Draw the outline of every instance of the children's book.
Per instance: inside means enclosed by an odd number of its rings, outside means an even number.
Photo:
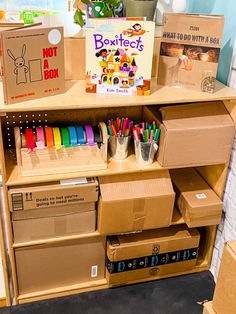
[[[86,92],[106,94],[135,95],[150,95],[151,76],[154,36],[155,26],[154,22],[139,20],[107,19],[90,19],[87,26],[86,33]]]
[[[10,104],[57,94],[65,92],[64,56],[64,48],[63,27],[23,27],[15,29],[1,32],[0,41],[1,51],[0,55],[1,57],[2,75],[5,103]]]

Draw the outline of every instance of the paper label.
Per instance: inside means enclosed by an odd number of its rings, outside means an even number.
[[[83,184],[87,184],[88,182],[87,178],[73,178],[75,179],[60,180],[60,185],[64,185],[62,186],[69,185],[76,185]]]
[[[98,276],[98,267],[99,266],[95,265],[91,267],[91,278],[94,278]]]
[[[203,193],[201,194],[197,194],[195,195],[197,199],[205,199],[208,197]]]

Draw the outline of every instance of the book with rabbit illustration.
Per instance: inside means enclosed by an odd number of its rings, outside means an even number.
[[[1,57],[2,75],[5,103],[10,104],[58,94],[65,91],[64,56],[63,27],[24,27],[1,32]]]
[[[94,93],[128,95],[150,95],[152,59],[153,53],[154,32],[155,26],[154,22],[134,19],[127,20],[123,19],[90,19],[87,26],[86,33],[86,92]]]
[[[213,93],[215,89],[216,76],[222,41],[222,37],[224,24],[224,17],[220,15],[201,15],[165,13],[163,21],[164,22],[160,53],[158,80],[159,84],[193,89],[205,92]]]

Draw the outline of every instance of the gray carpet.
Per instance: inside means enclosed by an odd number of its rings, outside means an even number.
[[[147,314],[198,314],[202,313],[202,305],[198,304],[206,300],[211,300],[213,295],[214,287],[214,281],[210,272],[199,273],[146,283],[111,289],[102,290],[94,292],[86,293],[55,299],[16,306],[0,310],[0,314]]]

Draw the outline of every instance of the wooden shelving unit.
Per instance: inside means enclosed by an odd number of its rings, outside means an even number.
[[[216,91],[213,95],[189,90],[158,86],[154,84],[152,93],[150,97],[108,96],[84,93],[84,81],[68,81],[66,94],[10,105],[3,105],[3,95],[0,95],[0,113],[1,117],[0,132],[0,145],[1,157],[3,161],[2,168],[4,191],[6,202],[6,224],[9,230],[8,239],[10,250],[10,266],[13,278],[14,296],[17,303],[23,303],[82,292],[109,288],[105,279],[92,282],[63,287],[21,295],[18,294],[17,279],[14,252],[16,248],[48,243],[64,242],[74,239],[97,236],[97,232],[79,235],[19,243],[14,243],[13,239],[9,206],[8,201],[8,188],[25,186],[31,184],[57,181],[70,178],[99,176],[150,171],[157,171],[163,169],[157,161],[146,167],[142,167],[135,163],[135,155],[130,155],[127,160],[121,161],[108,160],[108,168],[104,170],[37,176],[23,177],[16,163],[14,155],[14,142],[12,134],[12,127],[19,125],[30,125],[39,122],[45,125],[59,121],[60,123],[77,121],[81,123],[85,121],[93,123],[103,120],[111,116],[126,115],[135,120],[142,118],[143,106],[154,105],[174,104],[222,100],[236,123],[236,92],[218,82]],[[217,226],[203,227],[199,255],[196,267],[191,271],[173,274],[171,276],[203,271],[209,269]],[[228,164],[222,165],[208,165],[196,168],[218,195],[222,197],[227,172]],[[184,224],[183,219],[178,211],[174,211],[172,224]],[[8,295],[8,303],[10,302]]]

